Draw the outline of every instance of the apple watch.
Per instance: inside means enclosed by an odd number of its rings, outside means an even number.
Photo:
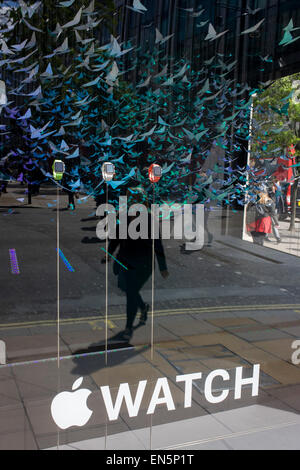
[[[148,169],[149,179],[151,182],[152,183],[156,183],[161,179],[162,175],[162,169],[160,165],[156,164],[152,164]]]
[[[63,161],[61,160],[55,160],[52,166],[54,180],[56,181],[60,181],[63,177],[65,170],[65,165]]]
[[[109,162],[105,162],[102,166],[102,173],[103,179],[107,182],[112,180],[115,174],[115,165]]]

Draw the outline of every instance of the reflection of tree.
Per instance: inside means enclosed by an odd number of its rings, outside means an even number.
[[[298,166],[300,163],[300,104],[297,96],[299,93],[299,85],[300,73],[280,79],[275,82],[268,88],[257,96],[254,102],[254,111],[253,120],[254,124],[253,139],[254,141],[252,151],[255,156],[264,159],[275,159],[283,156],[286,160],[286,168],[289,164],[289,159],[295,158],[295,165],[293,168],[292,190],[291,195],[291,216],[290,231],[295,228],[296,201],[299,173]],[[295,154],[291,156],[289,150],[291,146],[295,146]]]

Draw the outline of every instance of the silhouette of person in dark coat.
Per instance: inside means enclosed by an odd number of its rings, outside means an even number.
[[[140,238],[136,239],[131,239],[128,235],[127,239],[120,239],[118,235],[118,227],[116,231],[117,238],[109,241],[108,251],[111,255],[119,248],[116,258],[125,266],[125,268],[115,261],[113,269],[114,274],[118,276],[118,286],[126,295],[127,300],[126,313],[127,317],[126,328],[123,334],[123,339],[128,340],[132,336],[133,330],[133,324],[139,308],[141,312],[140,323],[145,324],[147,320],[147,316],[149,309],[149,305],[145,303],[140,293],[140,291],[152,274],[152,253],[153,241],[151,237],[151,214],[148,214],[148,238],[144,239]],[[165,279],[169,276],[162,242],[159,238],[154,240],[154,250],[155,254],[161,274]],[[128,215],[128,225],[136,218]],[[110,260],[109,254],[103,258],[102,263]],[[134,203],[138,202],[135,199]]]

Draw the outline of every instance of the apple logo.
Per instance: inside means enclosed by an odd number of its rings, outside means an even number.
[[[84,426],[90,418],[93,412],[88,408],[86,403],[88,397],[92,392],[87,389],[76,390],[81,386],[83,380],[82,376],[73,383],[72,388],[73,392],[67,392],[65,391],[55,396],[51,404],[51,414],[54,421],[59,428],[66,429],[72,426]]]

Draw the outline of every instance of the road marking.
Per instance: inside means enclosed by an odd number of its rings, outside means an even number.
[[[67,268],[70,272],[75,272],[74,268],[71,266],[69,262],[66,258],[61,249],[59,249],[59,254]]]
[[[108,327],[112,329],[115,328],[116,328],[116,326],[110,319],[104,320],[106,319],[102,320],[107,323]]]
[[[11,273],[14,274],[20,274],[18,262],[17,258],[16,251],[15,249],[9,249],[9,253],[11,266]]]
[[[299,425],[299,421],[292,421],[290,422],[282,423],[269,426],[259,427],[248,430],[231,433],[226,434],[214,437],[204,439],[200,439],[196,441],[192,441],[178,444],[172,445],[162,448],[157,448],[157,450],[166,450],[179,449],[187,446],[191,446],[204,444],[209,442],[213,442],[226,439],[254,434],[260,432],[277,429],[280,429],[291,426]]]
[[[100,322],[107,323],[108,327],[111,329],[117,328],[116,327],[116,325],[110,320],[100,319],[99,319],[92,321],[88,321],[93,330],[101,330],[104,328],[98,324]]]
[[[157,310],[154,312],[156,317],[161,317],[175,315],[179,315],[189,313],[198,314],[226,312],[247,311],[253,311],[266,310],[270,311],[275,310],[293,310],[300,313],[300,304],[276,304],[272,305],[268,304],[269,305],[247,305],[225,306],[205,307],[187,308],[173,309]],[[43,320],[37,321],[11,323],[4,323],[0,324],[0,330],[16,328],[26,328],[42,326],[54,326],[57,324],[56,320]],[[105,324],[105,318],[100,318],[96,316],[86,317],[71,318],[60,320],[60,325],[87,323],[98,321],[103,321]],[[112,322],[115,320],[122,320],[126,318],[125,314],[110,315],[107,325],[111,328],[115,328],[117,326]]]

